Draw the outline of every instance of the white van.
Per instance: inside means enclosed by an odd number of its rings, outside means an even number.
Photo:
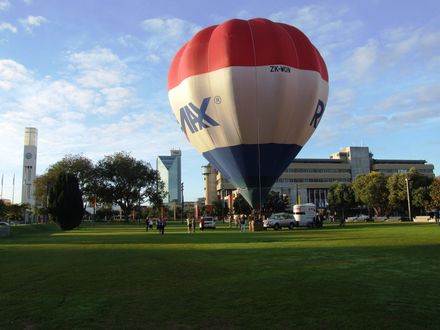
[[[293,214],[296,221],[296,226],[305,227],[314,227],[315,225],[315,220],[317,215],[316,210],[316,205],[312,203],[308,203],[304,204],[298,204],[293,206]]]

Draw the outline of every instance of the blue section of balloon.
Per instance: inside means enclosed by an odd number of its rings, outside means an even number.
[[[300,151],[302,147],[295,144],[245,144],[229,147],[217,148],[207,152],[202,155],[221,172],[223,176],[235,186],[239,188],[242,195],[249,203],[252,207],[259,207],[264,202],[274,183]]]

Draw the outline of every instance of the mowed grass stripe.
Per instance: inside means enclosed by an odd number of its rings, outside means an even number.
[[[1,312],[0,328],[99,328],[106,329],[135,328],[211,328],[215,329],[264,328],[272,329],[299,328],[435,328],[439,323],[438,283],[440,271],[438,260],[440,227],[433,225],[401,224],[351,224],[342,229],[333,225],[321,230],[270,231],[244,234],[226,227],[203,233],[187,234],[185,226],[170,224],[164,237],[155,232],[146,232],[142,226],[104,226],[86,227],[64,234],[51,226],[16,227],[11,238],[0,241],[0,259],[2,263],[0,294]]]

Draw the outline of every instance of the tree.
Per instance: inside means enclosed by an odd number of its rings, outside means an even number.
[[[329,189],[327,197],[329,207],[331,211],[341,215],[344,220],[348,211],[356,205],[355,194],[351,186],[345,183],[335,182]]]
[[[389,204],[392,209],[400,213],[405,213],[408,209],[407,200],[408,202],[407,189],[407,180],[409,186],[411,203],[417,211],[429,209],[430,200],[429,191],[429,187],[432,181],[432,179],[419,173],[415,168],[410,168],[407,173],[395,174],[388,177],[387,182],[387,188],[389,192]]]
[[[234,200],[233,205],[234,213],[237,214],[244,214],[248,215],[251,213],[252,209],[248,202],[247,202],[241,194],[239,194]]]
[[[82,220],[84,213],[82,194],[79,188],[79,183],[77,178],[73,173],[63,172],[58,174],[57,179],[54,184],[50,189],[49,194],[49,201],[48,210],[54,221],[64,230],[70,230],[79,226]]]
[[[282,196],[279,192],[271,191],[270,192],[263,206],[263,213],[267,215],[269,215],[276,212],[285,212],[288,207],[288,200],[287,196],[283,195]]]
[[[406,212],[407,208],[407,197],[406,180],[405,182],[406,174],[394,174],[389,176],[387,180],[387,188],[389,192],[389,198],[388,196],[389,204],[390,208],[398,213],[402,213]]]
[[[376,215],[379,216],[384,214],[388,208],[388,197],[389,193],[387,187],[387,180],[386,176],[382,173],[378,172],[372,172],[366,175],[359,175],[354,181],[352,185],[355,195],[357,201],[367,206],[369,210],[373,209]]]
[[[2,216],[9,220],[18,220],[16,221],[22,220],[27,207],[27,204],[3,204]]]
[[[431,206],[433,209],[440,210],[440,176],[435,178],[430,187],[430,191],[429,192],[431,200]]]
[[[432,203],[432,199],[431,199],[429,186],[425,187],[420,187],[412,191],[412,201],[414,208],[420,212],[422,210],[429,210]]]
[[[226,216],[229,212],[229,209],[225,202],[220,200],[218,200],[213,202],[213,215],[218,217],[222,219],[223,220],[225,215]]]
[[[49,167],[46,173],[37,177],[34,181],[35,188],[34,193],[36,204],[41,206],[40,213],[47,214],[47,201],[49,188],[54,185],[57,178],[61,173],[70,173],[76,176],[79,182],[80,189],[85,196],[86,200],[91,201],[96,193],[94,190],[95,185],[94,182],[94,166],[91,160],[81,155],[66,155],[59,161]]]
[[[136,206],[148,201],[159,209],[162,206],[165,195],[163,182],[160,180],[158,172],[152,169],[150,165],[143,161],[139,161],[124,152],[119,152],[106,157],[98,162],[95,168],[96,182],[96,188],[98,199],[101,202],[119,205],[123,213],[125,221],[128,222],[129,216]]]
[[[4,202],[4,201],[0,199],[0,219],[5,216],[6,211],[7,207]]]

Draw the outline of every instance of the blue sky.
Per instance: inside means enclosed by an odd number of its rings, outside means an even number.
[[[20,201],[24,127],[33,126],[39,129],[37,174],[44,173],[48,166],[68,154],[81,154],[95,161],[120,150],[128,151],[135,157],[149,162],[154,168],[157,155],[167,155],[170,148],[180,148],[183,154],[182,167],[186,201],[203,196],[203,182],[200,169],[206,162],[188,143],[179,129],[168,102],[167,91],[167,73],[172,58],[178,49],[200,29],[233,18],[263,17],[297,26],[306,33],[324,57],[329,70],[330,92],[326,112],[316,132],[297,157],[326,158],[344,146],[369,146],[375,158],[424,159],[434,164],[436,176],[440,173],[440,1],[276,1],[152,1],[130,0],[121,1],[77,0],[0,0],[0,175],[4,174],[3,198],[12,198],[12,176],[16,176],[15,201]]]

